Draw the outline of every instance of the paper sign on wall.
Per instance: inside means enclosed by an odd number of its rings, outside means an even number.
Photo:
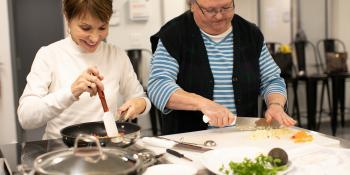
[[[147,21],[149,17],[149,11],[148,4],[148,0],[129,0],[129,16],[130,20],[135,21]]]

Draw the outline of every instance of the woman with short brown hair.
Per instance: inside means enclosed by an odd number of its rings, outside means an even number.
[[[20,123],[24,129],[31,129],[40,127],[47,124],[43,139],[51,139],[60,137],[60,130],[67,126],[79,123],[97,121],[102,120],[103,110],[99,98],[96,96],[97,88],[104,90],[106,99],[111,111],[119,115],[124,114],[125,118],[133,118],[148,112],[150,107],[150,103],[144,91],[135,74],[129,59],[126,54],[122,49],[106,43],[102,41],[108,36],[109,22],[112,12],[112,0],[63,0],[64,15],[68,23],[69,36],[64,39],[43,47],[38,51],[35,58],[30,72],[27,78],[27,84],[19,102],[18,114]],[[118,109],[116,105],[123,103]],[[126,98],[126,102],[121,100]]]

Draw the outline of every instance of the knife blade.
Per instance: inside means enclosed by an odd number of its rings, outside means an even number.
[[[183,143],[176,143],[173,147],[175,148],[189,150],[200,152],[204,152],[212,150],[212,149],[199,146],[189,144]]]
[[[273,120],[269,123],[267,122],[265,118],[261,118],[243,117],[237,117],[236,122],[235,129],[239,130],[240,131],[253,131],[267,129],[277,129],[281,128],[281,125],[275,120]]]
[[[193,151],[200,152],[205,152],[213,149],[203,147],[180,142],[170,139],[163,137],[144,137],[143,136],[142,141],[148,145],[164,148],[175,148],[180,149]]]
[[[192,144],[191,144],[187,142],[186,143],[178,141],[171,139],[166,138],[164,137],[156,136],[156,138],[162,139],[174,142],[176,143],[173,147],[181,149],[187,149],[196,151],[200,152],[204,152],[212,150],[212,149],[199,146]]]
[[[256,120],[252,120],[252,118],[253,117],[236,117],[236,119],[229,125],[231,126],[235,126],[235,129],[237,129],[241,131],[252,131],[264,129],[269,129],[274,128],[272,129],[279,128],[281,128],[280,127],[279,123],[275,120],[272,120],[272,122],[268,124],[265,118],[253,118]],[[208,123],[210,119],[210,118],[205,115],[204,114],[202,118],[203,122]]]

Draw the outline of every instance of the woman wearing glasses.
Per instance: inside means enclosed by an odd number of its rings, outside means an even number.
[[[148,95],[157,108],[162,111],[162,134],[169,134],[207,129],[208,125],[202,121],[203,114],[209,117],[209,126],[221,127],[228,126],[236,120],[236,116],[256,117],[258,113],[258,95],[263,96],[268,106],[265,117],[269,123],[273,119],[286,126],[294,126],[296,122],[285,113],[284,108],[286,101],[286,89],[284,81],[280,76],[280,71],[270,55],[264,42],[264,37],[258,28],[235,13],[235,5],[233,0],[189,0],[190,10],[172,20],[163,26],[158,33],[151,37],[152,49],[154,53],[151,65],[151,72],[148,84]]]

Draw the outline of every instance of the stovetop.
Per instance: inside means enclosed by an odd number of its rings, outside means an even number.
[[[18,173],[18,165],[25,165],[26,168],[32,169],[35,158],[42,154],[56,150],[63,149],[68,149],[68,147],[63,143],[62,139],[54,139],[52,140],[45,140],[29,142],[3,145],[0,145],[0,158],[5,158],[11,171],[15,174]],[[154,158],[155,154],[151,151],[140,146],[135,144],[123,148],[118,147],[118,148],[126,151],[131,154],[145,153],[154,157],[143,161],[145,167],[155,164],[160,163],[166,163],[166,160],[161,158]],[[109,143],[105,146],[106,148],[110,147],[117,148],[113,143]]]

